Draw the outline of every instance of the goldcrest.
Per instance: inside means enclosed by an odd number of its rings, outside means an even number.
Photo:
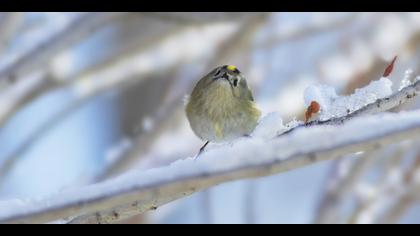
[[[214,69],[208,74],[199,80],[192,92],[186,107],[186,114],[190,125],[195,134],[206,143],[200,150],[200,154],[209,142],[227,142],[242,136],[248,136],[253,131],[257,124],[261,114],[254,101],[252,93],[248,87],[246,80],[240,71],[234,66],[228,65],[224,65]]]

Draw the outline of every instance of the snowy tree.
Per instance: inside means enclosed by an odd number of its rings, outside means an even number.
[[[331,14],[309,13],[4,13],[0,15],[0,82],[1,86],[0,133],[0,223],[180,223],[205,223],[229,222],[248,223],[379,223],[418,222],[420,151],[417,146],[420,135],[420,117],[419,106],[420,80],[418,76],[420,21],[419,13],[341,13]],[[185,117],[183,100],[200,77],[216,66],[222,64],[235,64],[247,76],[263,115],[251,136],[240,138],[229,143],[211,144],[197,160],[194,156],[202,144],[189,127]],[[237,202],[229,206],[219,204],[228,201]],[[296,205],[299,198],[306,203]]]

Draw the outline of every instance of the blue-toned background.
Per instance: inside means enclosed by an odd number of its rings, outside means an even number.
[[[183,101],[198,79],[214,67],[221,64],[235,64],[244,73],[264,114],[274,111],[280,112],[284,120],[303,119],[304,109],[303,90],[311,84],[322,83],[334,86],[341,94],[348,94],[380,77],[387,64],[395,55],[399,57],[391,78],[397,85],[409,68],[418,76],[420,53],[420,13],[0,13],[0,200],[39,198],[59,191],[102,181],[134,168],[143,170],[167,164],[175,160],[194,155],[202,143],[191,131],[183,111]],[[354,161],[351,156],[340,161],[319,163],[305,168],[270,177],[224,184],[167,205],[154,212],[129,219],[126,223],[315,223],[320,203],[328,190],[327,186],[335,167]],[[360,186],[377,187],[363,178],[338,208],[336,222],[351,222],[354,206]],[[419,203],[415,201],[397,222],[420,223]],[[406,109],[419,108],[418,104],[408,104]],[[376,172],[378,168],[369,168],[366,175]]]

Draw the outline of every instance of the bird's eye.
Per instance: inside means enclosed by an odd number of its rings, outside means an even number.
[[[219,77],[219,76],[221,72],[221,70],[219,69],[215,72],[214,77]]]
[[[238,84],[239,79],[238,81],[238,79],[234,79],[233,81],[233,85],[236,87]]]

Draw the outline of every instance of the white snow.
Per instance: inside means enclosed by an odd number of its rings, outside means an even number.
[[[307,107],[312,103],[310,102],[315,101],[319,103],[321,107],[321,113],[324,114],[329,114],[332,107],[335,100],[339,98],[334,88],[326,85],[312,85],[307,88],[304,93],[304,98],[306,108]],[[326,119],[330,118],[331,117],[327,117]]]
[[[231,144],[225,144],[204,153],[196,160],[192,157],[174,162],[168,166],[144,171],[132,171],[105,182],[81,188],[77,190],[67,190],[43,199],[14,200],[0,203],[0,219],[13,215],[38,211],[47,207],[54,207],[109,196],[144,186],[149,186],[184,178],[194,178],[203,174],[218,173],[256,165],[261,165],[278,160],[284,160],[292,155],[317,150],[323,150],[368,137],[375,137],[384,134],[388,134],[401,129],[407,129],[420,126],[420,111],[414,111],[397,114],[383,114],[354,119],[340,127],[322,126],[317,126],[305,129],[299,129],[292,133],[268,141],[263,139],[276,133],[268,130],[268,127],[274,127],[274,130],[283,128],[280,117],[274,113],[264,117],[256,131],[256,138],[239,138]]]
[[[272,112],[263,117],[260,121],[258,125],[255,129],[252,134],[252,137],[260,138],[268,140],[283,132],[288,129],[287,127],[283,125],[283,122],[281,117],[279,113]]]
[[[338,96],[334,88],[324,85],[312,85],[306,89],[304,95],[305,105],[309,106],[312,101],[320,103],[321,109],[319,116],[320,120],[327,120],[334,117],[342,117],[369,104],[374,102],[378,99],[386,97],[392,94],[392,81],[387,78],[382,78],[372,82],[366,87],[355,90],[355,93],[349,96]]]
[[[408,86],[410,86],[412,83],[412,79],[413,71],[412,69],[408,69],[405,73],[403,80],[401,81],[399,90],[401,90]]]

